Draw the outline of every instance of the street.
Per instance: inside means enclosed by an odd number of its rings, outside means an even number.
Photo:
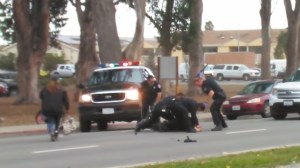
[[[213,126],[212,121],[200,121],[204,131],[197,133],[171,132],[166,133],[156,132],[145,130],[135,136],[132,129],[136,125],[133,123],[116,125],[119,129],[112,131],[81,133],[77,132],[67,136],[61,136],[57,142],[51,142],[47,134],[27,136],[17,136],[5,137],[0,139],[1,152],[0,157],[0,166],[13,168],[34,167],[45,167],[43,168],[62,167],[78,168],[87,167],[122,167],[161,162],[223,155],[240,152],[273,148],[299,144],[300,136],[298,133],[300,125],[300,118],[298,114],[290,114],[287,119],[278,121],[271,118],[262,118],[258,116],[244,116],[232,121],[227,121],[229,127],[222,131],[212,132],[210,130]],[[188,135],[190,139],[198,141],[197,142],[185,143],[184,142]]]

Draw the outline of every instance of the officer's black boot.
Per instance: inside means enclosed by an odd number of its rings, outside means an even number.
[[[223,129],[222,125],[218,125],[214,128],[210,130],[212,131],[221,131]]]
[[[135,134],[138,134],[136,133],[141,131],[140,130],[145,128],[150,124],[151,120],[149,119],[145,119],[141,120],[141,121],[137,123],[135,130]]]

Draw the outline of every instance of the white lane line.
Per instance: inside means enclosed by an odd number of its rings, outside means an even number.
[[[73,150],[84,149],[91,148],[95,148],[100,146],[98,145],[94,145],[90,146],[84,146],[80,147],[66,148],[54,149],[48,150],[34,151],[31,153],[34,154],[46,153],[55,152],[64,151]]]
[[[256,129],[254,130],[248,130],[240,131],[230,132],[225,133],[227,134],[232,134],[245,133],[254,132],[265,131],[268,129]]]

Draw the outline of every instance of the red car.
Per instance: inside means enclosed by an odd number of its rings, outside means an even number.
[[[2,96],[6,95],[8,91],[8,87],[6,83],[0,81],[0,96]]]
[[[279,81],[273,80],[261,80],[259,81],[253,82],[247,85],[239,92],[234,96],[230,98],[223,103],[222,110],[223,114],[226,115],[227,119],[231,120],[235,120],[238,116],[247,115],[260,115],[264,118],[269,117],[271,116],[270,111],[269,100],[270,94],[274,85]]]

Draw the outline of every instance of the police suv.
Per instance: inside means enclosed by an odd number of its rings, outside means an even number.
[[[110,64],[100,65],[100,68],[96,69],[92,74],[87,85],[80,85],[81,91],[79,98],[79,114],[80,128],[81,132],[90,132],[92,123],[97,123],[98,130],[106,130],[109,122],[121,121],[125,121],[129,122],[141,119],[141,114],[138,97],[138,88],[140,87],[140,83],[146,79],[148,75],[153,75],[152,71],[148,68],[143,66],[139,66],[137,62],[123,62],[119,64]]]

